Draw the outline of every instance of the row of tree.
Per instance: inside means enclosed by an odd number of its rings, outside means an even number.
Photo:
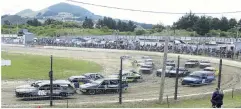
[[[241,19],[238,21],[235,19],[234,18],[228,19],[225,17],[220,18],[222,19],[216,18],[215,18],[208,16],[200,16],[200,17],[190,12],[190,13],[187,14],[181,17],[178,21],[173,24],[173,28],[178,29],[184,29],[190,31],[196,31],[198,34],[203,35],[207,34],[210,30],[214,30],[229,31],[230,29],[237,28],[238,25],[241,26]]]
[[[110,29],[112,29],[122,31],[129,31],[133,32],[136,27],[137,26],[133,23],[135,22],[130,21],[126,22],[119,20],[117,21],[109,17],[104,17],[103,19],[99,19],[97,22],[96,27],[98,28],[102,28],[106,26],[107,27]]]

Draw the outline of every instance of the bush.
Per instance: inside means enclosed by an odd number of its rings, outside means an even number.
[[[142,29],[143,30],[136,30],[135,33],[137,35],[142,35],[146,33],[146,31]]]

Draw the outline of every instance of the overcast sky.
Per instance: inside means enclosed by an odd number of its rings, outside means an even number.
[[[126,8],[142,10],[156,11],[169,12],[174,12],[183,13],[191,11],[195,13],[196,12],[206,12],[204,13],[219,12],[241,11],[241,0],[75,0],[90,3],[109,6],[113,6],[122,8]],[[174,22],[178,20],[182,15],[155,14],[148,13],[134,12],[121,10],[111,9],[99,7],[91,6],[77,3],[73,3],[65,0],[2,0],[1,7],[1,14],[14,14],[22,10],[27,9],[31,9],[37,11],[52,5],[60,2],[64,2],[74,4],[85,8],[94,13],[98,15],[107,16],[127,20],[132,20],[145,23],[150,23],[155,24],[160,22],[166,25],[170,25]],[[231,18],[241,19],[241,13],[234,14],[212,15],[207,16],[220,17],[225,16]]]

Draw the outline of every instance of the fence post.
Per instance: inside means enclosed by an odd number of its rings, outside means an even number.
[[[233,99],[234,89],[234,88],[232,88],[232,97]]]
[[[168,95],[167,96],[167,100],[168,108],[170,108]]]

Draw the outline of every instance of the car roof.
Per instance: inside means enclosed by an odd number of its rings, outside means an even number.
[[[203,69],[209,69],[216,70],[214,67],[206,67]]]
[[[86,78],[86,77],[81,75],[79,76],[73,76],[69,77],[69,79],[80,78]]]
[[[195,71],[193,72],[189,75],[198,74],[206,74],[215,73],[211,71]]]
[[[83,75],[88,75],[95,74],[99,74],[97,73],[86,73]]]
[[[211,62],[207,60],[206,60],[202,60],[199,62]]]
[[[70,82],[66,80],[55,80],[54,79],[53,84],[65,85],[70,84]],[[43,82],[37,84],[40,86],[46,85],[51,83],[50,82],[49,80],[47,83],[47,81]]]

